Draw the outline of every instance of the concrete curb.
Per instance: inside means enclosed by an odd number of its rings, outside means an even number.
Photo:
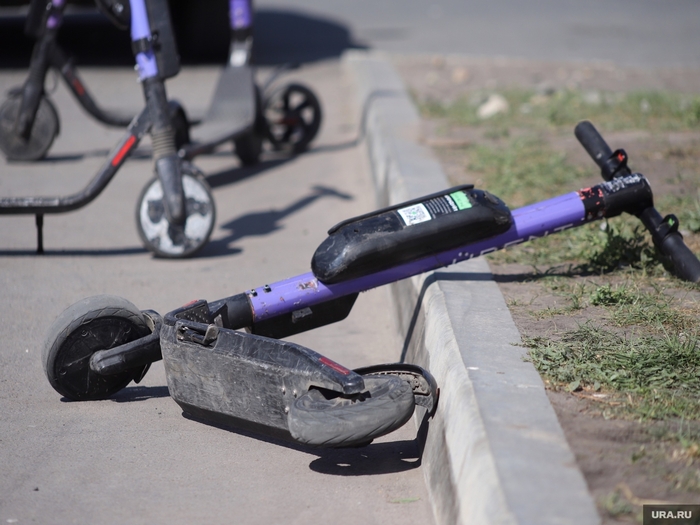
[[[585,525],[599,523],[597,511],[545,392],[541,378],[532,365],[525,361],[526,350],[518,346],[521,339],[485,259],[475,259],[391,285],[400,329],[405,337],[403,358],[431,369],[442,391],[437,413],[429,423],[422,459],[437,524],[553,524]],[[393,204],[446,188],[449,184],[440,166],[429,151],[420,144],[419,116],[399,77],[386,58],[375,53],[348,52],[342,60],[355,79],[364,108],[363,125],[379,206]]]

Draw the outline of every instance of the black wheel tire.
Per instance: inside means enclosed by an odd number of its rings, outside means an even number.
[[[115,347],[148,335],[150,332],[143,315],[132,303],[120,297],[109,295],[100,295],[81,300],[68,308],[57,318],[48,331],[42,355],[44,370],[51,386],[60,394],[71,400],[93,400],[106,399],[125,387],[142,373],[143,367],[113,375],[100,375],[90,369],[90,358],[95,352]]]
[[[21,103],[21,93],[12,93],[0,108],[0,147],[8,160],[21,161],[28,161],[39,160],[45,156],[59,132],[59,119],[58,114],[54,106],[46,97],[42,95],[28,141],[21,138],[15,133],[14,127]]]
[[[281,87],[274,91],[266,100],[264,106],[264,114],[266,122],[266,135],[273,147],[278,150],[289,150],[293,153],[297,154],[305,151],[316,136],[320,128],[322,120],[322,112],[320,102],[312,90],[301,84],[292,83]]]
[[[267,132],[267,126],[263,114],[262,99],[259,88],[255,86],[255,119],[254,124],[250,132],[234,139],[233,141],[235,153],[243,166],[252,166],[258,164],[263,150],[263,142]]]
[[[175,146],[178,151],[184,146],[191,142],[190,133],[190,124],[183,108],[178,104],[174,102],[170,102],[170,111],[171,123],[175,131]]]
[[[235,152],[240,161],[243,166],[252,166],[258,164],[259,162],[263,147],[263,137],[254,130],[253,131],[238,138],[234,139]]]
[[[202,173],[190,163],[184,162],[182,166],[182,175],[186,201],[186,219],[184,227],[169,224],[165,215],[161,182],[156,178],[149,181],[142,191],[137,202],[136,219],[137,229],[144,246],[156,256],[163,258],[186,258],[194,255],[206,245],[213,230],[216,218],[216,209],[211,191]]]
[[[362,394],[348,397],[316,389],[309,390],[292,404],[288,416],[288,424],[291,435],[297,441],[307,445],[323,447],[350,447],[367,444],[373,439],[398,429],[410,419],[414,410],[414,397],[411,387],[406,381],[394,376],[377,376],[369,375],[364,377],[366,390]]]

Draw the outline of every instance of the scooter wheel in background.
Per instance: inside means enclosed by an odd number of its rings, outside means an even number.
[[[136,213],[136,221],[139,234],[146,248],[157,256],[165,258],[185,258],[193,255],[203,247],[208,241],[214,226],[216,214],[214,199],[202,173],[189,163],[182,163],[182,180],[186,203],[186,220],[184,226],[171,225],[166,219],[162,186],[157,178],[152,179],[143,189],[139,198]]]
[[[190,123],[182,106],[176,101],[170,101],[169,106],[171,122],[175,130],[175,146],[178,151],[184,146],[191,142],[190,133]]]
[[[262,113],[263,109],[260,91],[256,85],[255,90],[255,119],[253,127],[249,132],[234,139],[233,142],[236,155],[243,166],[252,166],[258,164],[263,150],[263,141],[267,133],[267,125],[264,117]]]
[[[45,156],[59,132],[59,118],[56,110],[52,103],[45,97],[41,98],[29,138],[25,140],[15,132],[15,124],[21,104],[21,93],[12,93],[6,101],[0,107],[0,147],[8,160],[23,161],[39,160]]]
[[[105,399],[127,386],[133,379],[137,379],[143,372],[143,367],[111,375],[102,375],[95,372],[90,368],[90,358],[96,352],[116,347],[146,336],[151,333],[142,313],[130,302],[120,297],[108,295],[101,295],[84,299],[66,309],[51,326],[48,332],[42,355],[44,369],[51,386],[59,393],[71,400],[92,400]]]
[[[321,126],[322,114],[320,103],[314,92],[302,84],[288,84],[277,89],[265,100],[264,109],[264,114],[267,125],[267,138],[276,150],[290,150],[294,153],[302,153],[316,136]]]
[[[242,165],[247,166],[251,166],[257,164],[259,161],[263,146],[263,136],[255,131],[251,132],[234,139],[235,152]]]
[[[351,396],[320,389],[311,389],[292,402],[288,416],[288,427],[293,438],[297,441],[311,446],[332,447],[349,447],[366,445],[374,439],[391,432],[404,425],[413,414],[415,404],[411,387],[407,382],[395,376],[368,375],[363,377],[366,387],[364,392]]]

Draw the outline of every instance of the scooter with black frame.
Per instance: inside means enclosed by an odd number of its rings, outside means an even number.
[[[185,412],[201,419],[315,446],[360,446],[401,426],[420,405],[430,417],[438,401],[438,387],[428,371],[406,363],[383,365],[352,371],[307,348],[280,339],[341,320],[348,316],[360,292],[597,220],[627,213],[637,216],[650,233],[654,244],[678,277],[691,282],[700,282],[700,260],[685,246],[675,215],[661,216],[654,207],[652,189],[644,176],[628,169],[625,150],[611,150],[589,121],[576,126],[576,136],[600,168],[606,182],[514,210],[490,193],[464,185],[344,221],[334,226],[313,255],[310,272],[215,301],[196,300],[163,316],[151,310],[142,311],[125,299],[113,296],[95,296],[76,303],[61,314],[49,330],[42,356],[47,379],[57,392],[71,400],[105,399],[145,375],[152,362],[163,359],[170,394]]]
[[[190,163],[195,156],[212,151],[225,142],[232,141],[243,165],[257,163],[262,149],[262,137],[267,137],[276,149],[285,149],[292,153],[301,153],[318,133],[321,121],[320,103],[311,90],[300,84],[289,84],[277,89],[262,102],[261,90],[255,85],[250,58],[252,31],[252,8],[249,0],[230,0],[232,41],[229,62],[220,77],[208,117],[196,130],[195,141],[190,142],[190,124],[180,103],[166,99],[164,81],[178,73],[180,65],[167,3],[163,0],[98,0],[99,7],[119,27],[131,27],[133,49],[146,99],[146,108],[130,122],[125,136],[112,151],[98,173],[83,191],[66,197],[32,197],[0,198],[0,214],[35,214],[37,230],[37,253],[43,253],[43,215],[72,211],[86,205],[99,195],[146,134],[151,134],[157,178],[146,185],[139,197],[136,215],[138,233],[145,247],[158,257],[177,258],[192,256],[207,243],[215,223],[215,205],[209,188],[202,173]],[[0,113],[0,125],[15,152],[47,151],[58,127],[57,115],[43,90],[43,83],[52,59],[63,55],[54,40],[65,8],[65,0],[36,0],[34,5],[46,5],[40,25],[44,28],[34,53],[29,77],[20,94],[5,105],[6,113]],[[268,87],[285,68],[278,69],[264,86]],[[30,18],[32,27],[37,24],[35,11]],[[30,133],[26,139],[20,129]],[[269,115],[269,121],[264,118],[263,111]]]
[[[171,24],[167,0],[130,0],[128,13],[125,9],[119,10],[120,24],[129,23],[138,76],[144,92],[145,107],[130,123],[125,134],[111,151],[96,175],[81,192],[61,197],[26,197],[0,198],[0,214],[31,214],[36,216],[37,236],[37,253],[43,253],[43,215],[68,212],[87,205],[99,195],[146,135],[151,135],[153,161],[156,177],[148,182],[141,195],[136,214],[138,232],[145,246],[158,257],[179,258],[193,255],[207,243],[215,222],[215,203],[203,174],[193,165],[177,156],[176,131],[173,116],[173,102],[169,102],[166,95],[165,80],[179,73],[180,64]],[[104,10],[117,12],[117,6],[124,6],[122,0],[99,0]],[[51,19],[56,13],[50,8],[46,16],[46,27],[51,28]],[[45,100],[41,92],[32,92],[33,101]],[[52,0],[51,6],[62,6],[64,0]]]
[[[79,75],[73,59],[61,47],[57,41],[57,34],[63,23],[66,0],[31,0],[24,33],[35,41],[29,68],[29,74],[22,86],[10,89],[6,100],[0,107],[0,149],[10,161],[34,161],[44,158],[60,131],[60,121],[58,111],[44,88],[48,73],[52,68],[59,74],[74,97],[90,116],[108,126],[126,128],[133,119],[133,115],[122,115],[100,107]],[[130,9],[128,2],[122,1],[103,11],[118,28],[129,29]],[[181,145],[186,142],[187,124],[181,106],[176,103],[171,103],[171,115],[177,128],[176,144]]]

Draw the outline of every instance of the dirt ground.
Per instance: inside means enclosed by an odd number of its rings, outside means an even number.
[[[679,430],[668,422],[641,422],[611,417],[605,413],[605,400],[585,392],[570,392],[549,388],[548,394],[598,507],[604,524],[641,523],[641,505],[647,503],[673,502],[690,504],[700,502],[700,472],[695,450],[682,449],[677,442],[659,437]],[[417,101],[436,100],[448,103],[472,91],[497,90],[511,87],[530,88],[534,90],[571,89],[619,91],[648,89],[700,94],[700,70],[641,70],[621,69],[609,63],[552,64],[509,60],[487,60],[450,56],[396,56],[393,62]],[[605,137],[613,148],[624,147],[629,154],[633,168],[647,175],[656,196],[680,195],[697,185],[698,180],[684,181],[678,175],[684,166],[697,165],[700,160],[700,131],[656,133],[644,129],[606,133]],[[565,306],[567,299],[554,293],[540,282],[534,269],[524,264],[490,264],[522,336],[533,336],[570,330],[588,320],[603,320],[607,312],[601,307],[587,307],[572,313],[543,317],[532,314],[538,310]],[[433,148],[452,184],[479,183],[478,175],[470,172],[464,146],[482,141],[483,130],[476,127],[445,126],[444,122],[425,120],[423,128],[423,143]],[[570,137],[550,136],[550,146],[565,153],[567,162],[591,169],[592,162],[573,136],[573,128]],[[686,235],[687,243],[698,253],[700,235]],[[613,274],[598,279],[598,285],[626,279]],[[592,175],[572,190],[598,183],[600,179]],[[596,282],[595,276],[573,278]],[[700,295],[692,292],[689,300],[697,301]]]

